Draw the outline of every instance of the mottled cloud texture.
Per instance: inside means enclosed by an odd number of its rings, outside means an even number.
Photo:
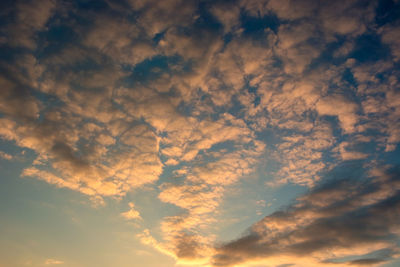
[[[160,221],[156,229],[143,228],[138,236],[143,242],[172,257],[182,264],[212,266],[244,266],[255,261],[270,266],[378,265],[396,258],[399,254],[399,176],[398,165],[400,133],[400,46],[399,1],[356,1],[272,0],[202,1],[167,0],[85,1],[34,0],[2,3],[0,37],[0,136],[3,142],[33,153],[35,158],[21,172],[21,176],[41,180],[60,188],[68,188],[86,195],[97,205],[105,205],[108,199],[120,200],[129,193],[151,188],[157,192],[158,200],[177,209]],[[226,199],[239,184],[251,178],[260,180],[265,189],[290,184],[306,187],[310,190],[285,209],[276,211],[250,227],[249,233],[234,241],[221,245],[221,239],[217,234]],[[138,210],[145,209],[133,203],[121,215],[124,219],[146,221]],[[327,178],[341,166],[356,166],[361,171],[343,172],[334,179]],[[2,149],[0,158],[12,161],[17,156]]]

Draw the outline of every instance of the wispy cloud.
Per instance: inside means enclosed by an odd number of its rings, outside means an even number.
[[[43,263],[46,265],[63,265],[64,263],[64,262],[59,260],[53,259],[45,259],[47,260]]]

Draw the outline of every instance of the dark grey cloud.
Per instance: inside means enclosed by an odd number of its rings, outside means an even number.
[[[200,244],[199,244],[194,235],[190,235],[183,232],[180,236],[175,239],[176,245],[176,254],[179,258],[184,259],[195,259],[199,257],[201,248]]]
[[[400,214],[400,172],[397,167],[375,177],[354,179],[336,179],[319,187],[299,198],[296,202],[286,209],[278,211],[266,217],[252,226],[249,233],[238,239],[218,247],[213,262],[214,266],[230,266],[250,260],[274,257],[281,255],[288,255],[299,259],[315,254],[327,256],[330,254],[342,249],[353,251],[355,255],[359,254],[358,249],[363,246],[371,246],[372,253],[375,245],[379,243],[393,254],[395,254],[399,228]],[[389,255],[383,255],[382,258],[361,258],[347,262],[354,265],[371,265],[388,260]]]
[[[355,260],[348,263],[351,265],[372,265],[384,262],[386,260],[378,259],[358,259],[360,260]]]

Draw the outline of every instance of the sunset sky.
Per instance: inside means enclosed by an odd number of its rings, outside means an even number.
[[[118,0],[2,0],[0,4],[0,267],[184,267],[322,267],[367,266],[400,267],[400,96],[400,0],[394,0]]]

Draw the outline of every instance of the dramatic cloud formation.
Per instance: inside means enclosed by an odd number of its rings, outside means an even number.
[[[399,234],[400,182],[399,169],[384,172],[380,170],[374,170],[368,179],[353,178],[349,177],[333,178],[327,183],[298,198],[296,203],[284,210],[278,211],[266,217],[252,226],[249,233],[239,239],[226,244],[218,248],[214,260],[214,266],[232,266],[246,261],[268,259],[268,263],[308,266],[325,266],[334,263],[340,266],[353,265],[370,265],[386,261],[399,256],[400,251],[397,245]]]
[[[100,209],[110,203],[124,203],[115,216],[137,227],[135,235],[143,243],[175,259],[178,264],[213,266],[245,266],[252,263],[273,266],[379,265],[398,258],[399,185],[400,99],[399,72],[400,56],[400,2],[392,0],[354,0],[332,1],[300,0],[189,0],[137,0],[101,1],[21,0],[2,3],[0,37],[0,161],[15,166],[22,177],[38,179],[55,186],[81,193]],[[296,188],[289,197],[284,196],[276,202],[284,206],[289,199],[297,201],[284,210],[266,204],[267,194],[274,194],[284,187]],[[231,202],[235,195],[242,206],[253,202],[253,216]],[[223,241],[237,238],[245,224],[252,227],[243,237],[228,243]],[[140,193],[152,196],[151,200],[140,199]],[[301,190],[310,190],[305,195],[299,196]],[[162,209],[156,216],[149,211]],[[49,259],[50,264],[63,264]],[[258,222],[261,214],[268,216]],[[346,169],[337,175],[338,168]]]

